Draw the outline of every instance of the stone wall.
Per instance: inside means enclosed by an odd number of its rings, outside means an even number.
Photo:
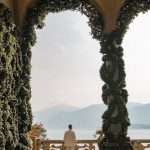
[[[31,109],[30,107],[29,100],[31,96],[31,90],[29,82],[30,82],[30,72],[31,68],[30,63],[31,57],[31,53],[29,49],[22,49],[21,44],[21,40],[18,35],[17,31],[14,24],[13,25],[12,14],[2,5],[0,5],[0,150],[28,150],[28,142],[26,137],[26,133],[30,130],[32,121]]]

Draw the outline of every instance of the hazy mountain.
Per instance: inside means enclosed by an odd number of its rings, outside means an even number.
[[[66,105],[58,105],[45,110],[34,113],[34,122],[42,122],[45,126],[46,128],[53,129],[63,129],[70,123],[72,123],[75,128],[86,129],[95,129],[99,127],[101,127],[101,123],[102,123],[101,117],[103,113],[106,109],[106,106],[103,104],[98,104],[94,105],[91,105],[87,107],[80,109],[82,108],[78,108]],[[132,127],[137,128],[150,128],[150,117],[148,117],[148,114],[150,114],[150,104],[130,103],[127,106],[129,110],[129,114],[131,119]]]
[[[149,118],[150,112],[150,104],[142,104],[144,105],[134,107],[134,108],[129,110],[131,120],[133,124],[138,124],[149,125],[150,127],[150,116]]]
[[[45,125],[48,124],[49,124],[49,119],[56,118],[54,117],[58,115],[58,116],[62,113],[69,113],[73,111],[78,110],[79,108],[72,106],[64,104],[58,104],[60,105],[55,105],[49,108],[36,112],[33,113],[34,122],[41,122],[45,124]]]

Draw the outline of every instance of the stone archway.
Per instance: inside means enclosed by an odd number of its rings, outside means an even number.
[[[104,102],[108,107],[103,116],[103,125],[104,139],[99,143],[99,147],[103,150],[131,150],[130,140],[127,136],[127,129],[130,123],[128,117],[128,113],[126,107],[128,93],[125,87],[125,76],[123,56],[122,39],[130,23],[139,12],[145,12],[150,9],[150,0],[124,0],[124,3],[120,9],[119,14],[115,23],[115,29],[105,33],[105,28],[110,19],[109,16],[105,21],[104,16],[104,11],[103,13],[97,9],[98,3],[91,3],[91,1],[85,0],[64,0],[60,1],[56,0],[39,0],[37,4],[28,11],[21,31],[21,33],[13,23],[12,16],[9,10],[3,5],[0,6],[0,10],[1,14],[0,18],[2,23],[0,26],[0,35],[1,66],[0,70],[1,86],[0,96],[1,100],[0,109],[0,149],[15,150],[27,150],[28,144],[26,133],[30,130],[32,121],[32,115],[29,101],[31,96],[30,80],[31,64],[31,48],[36,40],[34,25],[40,28],[43,26],[43,21],[46,15],[50,12],[57,12],[67,10],[77,10],[86,15],[89,19],[89,24],[93,38],[97,39],[101,45],[101,52],[103,55],[103,65],[100,71],[101,77],[105,83],[103,87],[103,93],[102,97]],[[115,1],[119,3],[121,0]]]

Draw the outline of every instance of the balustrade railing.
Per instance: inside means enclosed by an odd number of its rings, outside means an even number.
[[[33,139],[33,146],[32,150],[64,150],[64,149],[63,142],[64,144],[63,140],[47,140]],[[97,140],[77,140],[76,150],[96,150],[98,148],[97,145]],[[149,150],[150,146],[150,139],[134,139],[131,141],[133,146],[134,150]]]

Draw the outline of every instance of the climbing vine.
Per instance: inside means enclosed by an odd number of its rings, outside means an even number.
[[[21,66],[17,63],[19,55],[18,55],[17,51],[19,47],[19,43],[17,41],[15,33],[15,26],[12,22],[12,17],[11,12],[7,10],[9,9],[4,8],[4,6],[0,5],[0,19],[1,23],[0,28],[0,148],[1,150],[8,149],[8,150],[13,149],[16,147],[19,139],[18,129],[16,125],[18,124],[18,120],[17,107],[18,101],[16,95],[17,86],[16,83],[16,78],[18,75],[18,73],[21,68]]]

